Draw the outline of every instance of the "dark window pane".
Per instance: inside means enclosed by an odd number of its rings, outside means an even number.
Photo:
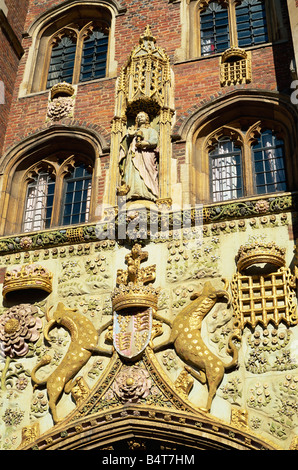
[[[255,176],[256,193],[263,194],[280,191],[286,191],[287,189],[284,155],[284,142],[276,137],[270,129],[262,133],[257,142],[252,148]]]
[[[236,7],[236,15],[238,38],[240,47],[250,46],[263,43],[268,41],[268,37],[265,5],[264,0],[244,0],[240,5]]]
[[[71,38],[65,35],[59,42],[57,46],[53,46],[48,74],[47,84],[47,88],[51,88],[53,86],[57,83],[64,81],[71,83],[73,74],[75,55],[76,46]]]
[[[84,164],[78,164],[73,168],[71,172],[64,180],[64,195],[62,221],[63,225],[74,224],[87,221],[88,220],[91,195],[91,182],[92,176]]]
[[[228,11],[216,2],[211,2],[206,10],[200,14],[201,30],[201,56],[212,54],[223,51],[230,47],[229,28]]]
[[[95,29],[89,38],[85,39],[83,49],[81,67],[80,81],[87,81],[98,78],[103,78],[106,74],[106,67],[108,44],[108,35],[104,33],[98,29]]]

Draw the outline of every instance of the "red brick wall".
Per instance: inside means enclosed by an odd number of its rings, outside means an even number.
[[[147,24],[151,24],[152,32],[156,36],[158,46],[163,47],[170,57],[175,77],[175,96],[176,118],[180,123],[187,117],[192,109],[223,94],[231,92],[235,87],[221,88],[219,81],[219,56],[215,57],[188,61],[181,63],[174,63],[175,52],[181,45],[180,2],[171,3],[167,0],[121,0],[121,4],[127,11],[116,19],[116,51],[115,58],[118,62],[119,69],[126,61],[132,49],[136,45]],[[19,71],[15,85],[15,90],[5,142],[4,153],[27,135],[35,132],[45,126],[48,92],[17,99],[18,90],[22,80],[29,46],[31,42],[30,38],[24,38],[23,43],[25,54],[20,63]],[[279,44],[256,48],[252,51],[253,81],[246,87],[250,89],[259,89],[283,92],[289,90],[291,80],[289,64],[293,57],[292,44],[284,42]],[[108,139],[115,106],[115,79],[108,79],[78,86],[74,119],[83,126],[98,126]],[[25,26],[25,31],[36,17],[48,9],[65,2],[59,0],[29,0],[29,8]],[[181,146],[174,146],[180,149],[177,156],[182,159]],[[12,1],[6,3],[16,3]]]
[[[0,80],[3,81],[5,90],[5,104],[0,104],[0,153],[3,144],[9,113],[11,103],[19,64],[19,58],[3,28],[0,27]],[[8,9],[7,17],[8,21],[19,41],[22,41],[22,36],[29,0],[6,0],[6,5]]]

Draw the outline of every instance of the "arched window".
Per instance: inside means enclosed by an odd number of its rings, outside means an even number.
[[[106,73],[106,67],[108,47],[108,34],[98,28],[95,28],[90,35],[85,38],[83,45],[82,59],[81,61],[80,80],[82,82],[105,77]]]
[[[29,137],[25,143],[22,141],[12,148],[2,161],[0,170],[5,177],[4,182],[0,195],[0,205],[3,209],[0,213],[0,234],[8,235],[23,232],[31,232],[59,227],[87,223],[92,223],[98,219],[98,205],[103,203],[104,195],[101,188],[106,175],[102,158],[103,148],[107,148],[107,144],[104,138],[95,129],[87,129],[76,126],[61,126],[57,124]]]
[[[93,168],[91,162],[87,162],[78,155],[72,155],[68,157],[64,154],[62,155],[56,154],[50,157],[53,165],[52,169],[46,168],[46,162],[41,162],[31,169],[29,174],[25,180],[25,193],[23,215],[21,232],[29,232],[46,229],[55,226],[64,226],[80,224],[88,221],[90,217],[92,184],[92,178]]]
[[[109,28],[107,24],[103,22],[87,22],[81,21],[75,25],[70,24],[51,38],[49,49],[49,57],[45,64],[47,75],[46,88],[50,88],[56,84],[63,81],[74,84],[100,78],[104,78],[106,74],[109,37]]]
[[[88,221],[90,208],[92,176],[91,169],[82,163],[80,164],[76,164],[64,179],[62,209],[61,213],[62,217],[61,224],[66,225],[82,223]]]
[[[65,34],[64,36],[56,40],[55,44],[53,44],[49,67],[47,79],[47,83],[46,87],[50,88],[57,83],[63,82],[72,83],[73,77],[74,67],[76,48],[76,38],[72,36]]]
[[[111,0],[107,2],[78,2],[74,0],[70,0],[52,8],[51,12],[36,18],[28,30],[28,34],[32,39],[32,45],[28,53],[28,58],[20,91],[21,95],[43,91],[51,88],[59,82],[65,82],[74,85],[96,79],[110,78],[117,75],[117,64],[115,60],[115,27],[116,17],[122,9],[116,0]]]
[[[53,174],[47,170],[39,169],[35,174],[30,177],[27,187],[23,220],[23,231],[27,232],[45,229],[50,227],[53,207],[53,203],[55,188],[55,178]]]
[[[199,51],[201,56],[206,56],[217,53],[223,52],[231,47],[238,47],[243,48],[260,44],[265,43],[269,41],[266,12],[266,0],[242,0],[240,3],[233,0],[213,0],[209,2],[198,2],[198,6],[200,34],[200,47]]]
[[[228,137],[221,137],[214,149],[209,153],[210,159],[210,165],[212,200],[215,202],[223,201],[231,199],[235,199],[243,196],[242,160],[241,157],[241,148],[236,146],[234,142]]]
[[[268,42],[268,35],[266,13],[265,5],[264,1],[256,0],[243,0],[236,8],[236,20],[237,26],[238,46],[242,48],[263,43]]]
[[[224,120],[224,113],[211,121],[206,121],[197,132],[194,142],[194,157],[192,169],[192,183],[191,187],[195,189],[195,203],[214,203],[238,199],[252,196],[279,193],[295,189],[295,163],[288,158],[290,151],[289,136],[285,127],[269,119],[257,121],[251,116],[239,116],[236,109],[232,111],[235,118],[223,126],[218,126],[210,133],[211,122],[214,123],[218,118],[218,123]]]
[[[285,169],[285,148],[283,139],[278,139],[271,130],[264,130],[261,134],[252,148],[255,182],[255,186],[257,194],[264,194],[279,191],[286,191],[287,187]]]
[[[223,8],[218,2],[214,1],[209,4],[207,9],[201,13],[200,17],[201,31],[201,54],[202,56],[224,51],[230,47],[229,24],[228,9]]]

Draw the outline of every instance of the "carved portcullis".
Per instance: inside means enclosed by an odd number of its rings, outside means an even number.
[[[292,274],[289,268],[285,267],[285,250],[280,248],[274,243],[255,243],[240,247],[236,260],[238,272],[234,276],[231,284],[233,296],[233,305],[235,313],[238,319],[240,328],[243,330],[246,325],[255,328],[257,324],[261,324],[266,328],[270,322],[276,327],[283,321],[288,327],[297,324],[297,304],[295,292],[296,284],[296,275]],[[258,271],[252,272],[247,271],[248,269],[262,264],[271,267],[270,271],[262,274]]]
[[[158,298],[158,290],[151,285],[145,285],[155,280],[155,265],[142,268],[140,264],[148,258],[148,253],[142,251],[140,244],[135,244],[130,253],[126,256],[125,261],[128,267],[127,270],[117,270],[117,286],[114,291],[112,297],[112,303],[114,315],[113,338],[114,346],[120,356],[130,359],[136,359],[141,355],[150,341],[152,328],[152,318],[156,311]]]

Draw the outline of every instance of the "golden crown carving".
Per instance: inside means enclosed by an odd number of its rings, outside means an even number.
[[[152,286],[145,286],[140,283],[136,284],[130,283],[127,286],[123,285],[115,288],[112,297],[112,305],[114,311],[119,311],[127,308],[136,307],[153,307],[155,310],[157,307],[158,297],[159,291]]]
[[[2,293],[4,298],[6,297],[9,292],[13,292],[18,290],[33,289],[43,290],[44,291],[50,293],[52,292],[52,281],[53,275],[45,268],[40,265],[24,265],[19,268],[15,268],[11,270],[6,272],[3,285],[3,289]]]
[[[239,251],[236,257],[237,268],[239,272],[240,272],[255,264],[265,263],[269,263],[279,268],[285,266],[285,249],[278,247],[274,242],[266,243],[261,242],[258,242],[247,245],[244,245],[240,247]]]
[[[232,47],[224,51],[224,52],[221,57],[222,62],[225,62],[232,59],[236,60],[240,60],[247,59],[248,57],[248,52],[243,49],[236,47]]]
[[[70,97],[74,95],[75,91],[74,87],[70,84],[66,82],[60,82],[52,87],[51,90],[50,94],[51,96],[51,100],[53,100],[57,95],[60,96],[68,96]]]
[[[133,247],[130,253],[126,255],[125,260],[128,267],[127,270],[118,269],[117,274],[117,282],[118,286],[114,289],[112,296],[112,305],[115,312],[126,308],[135,307],[150,307],[157,308],[159,290],[150,285],[144,285],[155,280],[155,275],[156,265],[141,268],[140,263],[148,259],[148,253],[142,251],[140,244],[136,243]]]

